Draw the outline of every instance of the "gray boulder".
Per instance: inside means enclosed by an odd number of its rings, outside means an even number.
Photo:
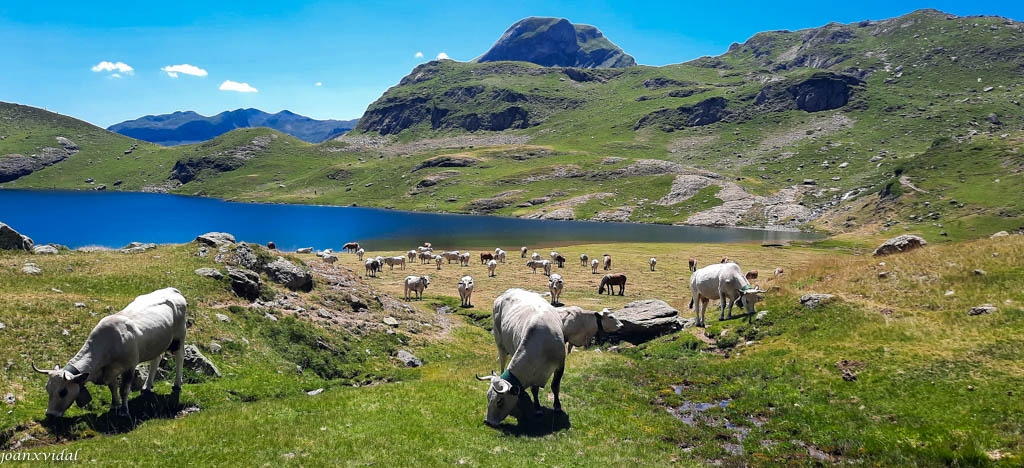
[[[32,248],[32,254],[43,255],[53,255],[58,253],[58,249],[53,246],[49,245],[37,245]]]
[[[913,250],[927,245],[927,242],[921,237],[914,235],[904,234],[888,240],[876,249],[873,254],[875,256],[881,256]]]
[[[141,390],[149,375],[149,363],[148,362],[137,365],[131,384],[131,391],[137,391]],[[157,369],[157,373],[154,382],[164,380],[170,375],[168,359],[164,356],[161,360],[160,366]]]
[[[232,290],[240,297],[250,300],[254,300],[260,296],[262,287],[262,283],[258,274],[248,269],[228,267],[228,277],[230,278]]]
[[[423,365],[422,361],[410,352],[405,350],[399,350],[396,357],[407,367],[419,367]]]
[[[232,234],[220,232],[209,232],[196,237],[195,241],[199,243],[214,247],[218,247],[222,245],[226,245],[235,243],[235,238]]]
[[[199,268],[194,271],[197,275],[219,280],[223,278],[223,274],[217,269],[213,268]]]
[[[253,248],[245,242],[240,242],[235,248],[230,257],[229,263],[257,272],[263,271],[266,265]]]
[[[37,275],[41,273],[41,269],[37,265],[33,263],[25,263],[21,270],[24,274]]]
[[[151,243],[132,242],[120,250],[121,253],[129,254],[140,253],[156,248],[157,244]]]
[[[274,262],[272,262],[265,267],[265,271],[270,279],[275,282],[281,284],[294,291],[310,291],[313,287],[313,278],[311,273],[287,260],[282,257],[278,257]]]
[[[627,304],[624,308],[614,312],[613,316],[623,324],[618,334],[628,340],[645,340],[680,329],[679,312],[664,301],[656,299],[634,301]]]
[[[184,349],[184,368],[200,374],[208,376],[221,377],[222,375],[216,365],[201,353],[195,345],[186,345]]]
[[[21,234],[5,223],[0,222],[0,249],[9,250],[22,250],[31,251],[34,245],[32,239],[27,236]]]
[[[831,294],[823,294],[815,293],[813,294],[808,294],[801,296],[800,303],[807,308],[814,308],[832,302],[835,298],[835,296]]]

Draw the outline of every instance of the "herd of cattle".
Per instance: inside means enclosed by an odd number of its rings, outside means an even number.
[[[531,399],[523,392],[530,388],[534,412],[542,411],[537,391],[551,379],[555,410],[561,410],[559,394],[566,356],[574,346],[586,346],[601,332],[617,332],[622,325],[607,308],[597,313],[573,306],[556,308],[565,285],[562,275],[550,272],[552,264],[563,268],[566,258],[554,250],[545,261],[535,251],[526,263],[534,272],[541,267],[549,278],[550,302],[537,293],[517,288],[508,289],[495,299],[493,307],[493,333],[497,349],[500,375],[493,371],[490,376],[477,378],[489,382],[486,424],[495,426],[508,416],[524,417]],[[85,386],[87,382],[106,385],[111,392],[112,410],[120,416],[128,416],[128,393],[137,364],[149,361],[148,378],[142,390],[151,391],[158,364],[164,352],[173,352],[177,371],[172,392],[177,393],[181,390],[187,302],[176,288],[165,288],[138,297],[124,309],[99,321],[78,353],[62,368],[47,370],[33,369],[48,376],[46,387],[49,398],[46,416],[59,418],[74,403],[81,407],[89,403],[91,396]],[[754,306],[763,290],[749,283],[759,275],[755,269],[744,274],[737,264],[724,257],[721,262],[698,269],[695,258],[689,258],[691,299],[690,308],[696,310],[698,327],[705,327],[705,315],[710,299],[721,299],[720,321],[730,317],[736,302],[749,314],[754,314]],[[368,258],[365,262],[367,276],[376,276],[383,265],[405,268],[406,260],[436,263],[438,270],[446,259],[468,267],[470,253],[453,251],[435,255],[428,243],[402,256]],[[430,281],[429,276],[410,276],[404,282],[405,299],[421,298]],[[490,276],[494,276],[497,263],[506,263],[506,253],[500,248],[480,254],[481,263],[487,266]],[[598,294],[618,286],[618,294],[622,296],[627,278],[621,274],[607,274],[601,279]],[[462,306],[470,308],[474,282],[468,274],[460,279],[457,286]],[[612,257],[605,253],[600,261],[580,254],[581,266],[590,265],[594,274],[601,265],[606,271],[611,269]],[[363,259],[365,251],[355,242],[346,244],[343,248]],[[317,253],[327,262],[332,263],[338,258],[329,251]],[[651,271],[655,271],[657,260],[653,257],[648,261]],[[527,247],[522,247],[521,258],[527,258]]]

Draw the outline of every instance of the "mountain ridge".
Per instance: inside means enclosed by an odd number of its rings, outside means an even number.
[[[253,108],[241,108],[208,116],[192,111],[178,111],[168,114],[149,115],[109,126],[107,130],[141,140],[168,146],[204,142],[237,128],[267,127],[289,134],[307,142],[318,143],[338,136],[354,128],[358,119],[348,120],[317,120],[285,110],[272,114]]]
[[[622,68],[636,65],[635,59],[606,38],[599,29],[591,25],[573,24],[564,18],[542,17],[528,17],[513,23],[489,50],[472,61],[479,63],[502,61],[523,61],[545,66],[554,66],[588,68]]]

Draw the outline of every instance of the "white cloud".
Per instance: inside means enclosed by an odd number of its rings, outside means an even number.
[[[118,73],[115,73],[109,76],[112,78],[122,78],[122,75]]]
[[[424,57],[424,55],[421,51],[417,51],[414,56],[415,58],[420,59]]]
[[[120,73],[131,75],[134,73],[134,68],[122,62],[101,61],[101,62],[91,68],[91,71],[96,72],[109,72],[116,71]]]
[[[259,91],[247,83],[242,83],[229,80],[226,80],[220,85],[219,90],[229,91],[233,91],[245,93],[256,93]]]
[[[180,64],[178,65],[172,65],[161,68],[161,70],[167,73],[171,78],[178,78],[179,73],[199,77],[204,77],[208,74],[206,70],[190,64]]]
[[[438,60],[442,60],[449,59],[451,58],[444,52],[441,52],[437,55],[436,59]]]
[[[323,85],[323,83],[318,81],[318,82],[315,83],[315,86],[320,87],[324,86]]]

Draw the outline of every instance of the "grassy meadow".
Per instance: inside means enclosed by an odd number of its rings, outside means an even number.
[[[869,241],[834,240],[817,245],[771,248],[756,245],[642,244],[543,246],[538,252],[560,251],[571,260],[559,272],[567,281],[562,303],[593,309],[616,308],[635,299],[662,298],[689,317],[686,258],[695,255],[703,265],[727,255],[746,269],[759,269],[766,300],[757,304],[763,318],[741,317],[720,323],[710,312],[707,330],[690,328],[642,344],[606,343],[569,354],[562,390],[564,415],[552,413],[519,426],[512,418],[496,431],[483,425],[485,385],[472,378],[497,366],[493,340],[486,328],[493,298],[510,286],[546,291],[546,277],[528,272],[516,246],[501,246],[514,255],[489,279],[475,252],[470,267],[410,264],[405,272],[384,270],[377,278],[362,278],[363,266],[349,253],[332,266],[311,255],[292,255],[317,271],[317,286],[311,293],[292,293],[275,286],[262,310],[232,296],[226,282],[198,277],[192,269],[217,265],[193,244],[164,246],[140,254],[64,252],[54,257],[0,252],[0,345],[8,362],[0,384],[17,398],[0,417],[0,448],[31,452],[70,450],[93,464],[346,465],[500,465],[529,463],[555,466],[606,465],[807,465],[843,463],[894,466],[1018,466],[1024,456],[1021,349],[1024,339],[1024,237],[1012,237],[937,246],[879,259],[870,257]],[[190,303],[189,339],[220,367],[222,379],[189,374],[178,405],[165,401],[171,383],[160,381],[155,397],[132,396],[133,423],[108,417],[109,392],[96,387],[91,408],[72,408],[59,424],[42,420],[46,399],[42,377],[32,372],[28,363],[63,364],[76,351],[99,316],[122,307],[136,295],[171,284],[181,289]],[[596,295],[598,276],[578,264],[580,252],[613,256],[613,270],[629,276],[625,297]],[[432,282],[422,301],[402,301],[401,279],[408,274],[429,274]],[[460,310],[455,282],[465,273],[475,277],[474,307]],[[811,292],[836,294],[836,301],[814,309],[802,308],[797,298]],[[405,368],[392,357],[399,349],[409,349],[426,363],[418,369]],[[348,294],[382,298],[361,311],[347,308]],[[967,308],[991,302],[998,312],[968,317]],[[44,270],[38,277],[19,273],[27,260]],[[388,315],[400,320],[396,328],[380,323]],[[660,260],[654,273],[646,265],[652,255]],[[223,345],[219,354],[209,350],[211,341]],[[776,279],[770,272],[778,266],[787,272]],[[550,393],[541,391],[541,399],[550,407]]]

